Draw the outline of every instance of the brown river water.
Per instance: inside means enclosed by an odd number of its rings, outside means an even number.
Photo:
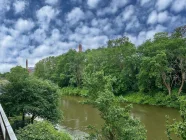
[[[101,118],[98,110],[94,108],[90,105],[83,105],[78,101],[82,101],[86,98],[69,96],[67,97],[63,97],[61,101],[62,105],[61,109],[62,109],[64,117],[62,124],[64,126],[71,130],[78,130],[89,133],[89,131],[87,128],[88,125],[93,125],[97,128],[101,128],[101,127],[104,122]],[[142,123],[143,125],[144,123],[146,130],[147,128],[147,139],[150,140],[167,140],[166,133],[165,134],[166,129],[166,125],[165,127],[166,121],[165,116],[168,115],[172,119],[176,119],[180,120],[179,111],[175,109],[171,108],[161,107],[146,105],[142,105],[134,104],[133,107],[131,114],[133,116],[140,119]],[[174,140],[179,140],[176,138],[174,138]]]

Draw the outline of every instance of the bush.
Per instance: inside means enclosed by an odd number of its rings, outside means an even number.
[[[55,129],[51,123],[43,121],[45,122],[37,122],[33,124],[30,124],[21,129],[17,130],[17,136],[19,140],[71,140],[71,137],[66,133],[55,130]]]

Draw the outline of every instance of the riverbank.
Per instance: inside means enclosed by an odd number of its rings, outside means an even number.
[[[76,96],[87,97],[88,95],[88,90],[80,88],[75,87],[77,88],[73,87],[65,87],[60,89],[60,94],[63,95],[72,96]]]
[[[173,91],[172,96],[169,96],[167,95],[163,92],[159,92],[152,94],[145,93],[139,92],[131,92],[124,95],[120,96],[119,97],[121,101],[122,102],[138,104],[144,104],[156,106],[162,106],[174,108],[179,109],[180,104],[179,103],[179,96],[175,95],[178,93],[175,91]],[[65,88],[60,89],[60,94],[63,95],[72,96],[76,96],[87,97],[88,95],[88,90],[80,88],[69,87],[65,87]]]
[[[174,94],[171,96],[165,95],[165,93],[159,92],[155,94],[151,95],[143,93],[137,92],[135,93],[129,93],[123,96],[122,97],[124,102],[131,103],[140,104],[144,104],[156,106],[162,106],[174,108],[179,109],[180,106],[179,102],[179,98],[178,96]]]

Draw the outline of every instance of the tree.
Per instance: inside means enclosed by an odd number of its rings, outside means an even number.
[[[48,122],[37,122],[33,124],[30,124],[21,129],[20,128],[17,132],[17,136],[19,140],[71,140],[71,137],[66,133],[55,130],[55,129],[52,124],[51,124]]]
[[[136,54],[136,49],[134,45],[128,39],[128,38],[123,37],[125,38],[119,38],[114,40],[110,40],[108,43],[107,48],[100,48],[95,50],[89,51],[86,52],[85,57],[86,61],[85,62],[84,72],[86,73],[86,71],[89,72],[95,73],[95,72],[103,70],[105,74],[105,75],[113,77],[116,79],[113,84],[113,91],[115,95],[118,95],[123,94],[130,90],[137,90],[137,81],[136,74],[138,73],[139,63],[138,65],[139,60],[137,55]]]
[[[31,121],[33,124],[33,120],[37,117],[39,117],[44,118],[53,122],[57,122],[60,117],[60,112],[58,108],[58,97],[57,88],[55,85],[48,81],[44,81],[31,77],[27,77],[27,72],[23,73],[24,68],[18,67],[16,67],[12,69],[8,76],[9,83],[5,84],[3,88],[3,93],[0,97],[0,100],[5,109],[5,110],[9,116],[19,115],[22,114],[22,116],[23,126],[25,123],[25,115],[27,114],[31,115]]]
[[[1,87],[2,89],[2,93],[4,94],[1,94],[0,99],[2,104],[5,108],[6,114],[10,116],[13,114],[18,115],[20,112],[15,109],[15,105],[19,106],[19,104],[15,103],[18,101],[13,99],[15,98],[17,93],[21,93],[24,86],[26,80],[29,76],[29,75],[28,71],[20,66],[15,66],[17,67],[12,68],[8,74],[6,75],[6,79],[9,81]]]
[[[37,64],[36,62],[35,68],[34,75],[38,77],[39,78],[50,80],[54,82],[57,82],[58,76],[57,78],[56,72],[58,60],[58,57],[50,57],[46,58],[42,60],[40,60]]]
[[[167,138],[168,136],[169,140],[172,140],[171,135],[171,133],[174,133],[175,135],[183,140],[186,140],[186,99],[184,96],[180,97],[179,102],[180,100],[180,112],[182,120],[183,121],[175,121],[175,119],[173,124],[169,124],[168,117],[167,120]]]
[[[65,54],[60,56],[58,63],[57,70],[57,74],[59,78],[59,80],[58,84],[60,87],[69,86],[81,87],[82,85],[82,75],[83,69],[84,57],[83,53],[79,52],[77,52],[74,50],[70,50]]]
[[[57,92],[57,88],[54,84],[49,81],[44,81],[34,78],[30,77],[27,82],[25,86],[22,91],[22,97],[19,97],[20,103],[18,104],[23,104],[23,108],[26,113],[31,115],[31,121],[33,124],[33,120],[37,117],[40,117],[48,120],[52,122],[57,122],[60,118],[60,111],[58,107],[58,102],[59,96]],[[26,98],[26,99],[23,98],[27,97]]]
[[[185,56],[186,48],[185,39],[181,38],[177,38],[169,36],[168,35],[167,33],[157,33],[152,41],[149,40],[147,41],[139,47],[139,53],[142,57],[142,58],[139,75],[138,75],[140,87],[144,88],[145,86],[149,88],[153,86],[153,89],[149,89],[152,90],[159,88],[162,88],[162,84],[166,88],[170,96],[173,88],[175,88],[179,87],[178,96],[181,92],[185,81],[186,64],[185,59],[186,61],[186,54]]]
[[[120,101],[114,97],[114,95],[112,91],[112,83],[113,79],[109,76],[104,76],[104,75],[103,71],[102,71],[91,74],[89,74],[85,75],[85,80],[86,85],[85,85],[89,91],[89,98],[87,102],[91,104],[99,110],[102,118],[105,120],[105,124],[99,132],[101,134],[95,134],[90,136],[97,136],[96,138],[102,140],[100,139],[115,140],[134,140],[132,139],[139,140],[145,140],[146,138],[146,132],[144,128],[137,119],[133,119],[130,115],[131,106],[126,106],[125,108],[121,108],[120,105]]]

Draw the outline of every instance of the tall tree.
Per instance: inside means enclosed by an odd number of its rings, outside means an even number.
[[[143,44],[139,47],[139,51],[142,56],[142,60],[140,69],[139,78],[139,82],[144,83],[141,85],[151,87],[148,85],[153,85],[155,90],[155,86],[160,88],[163,84],[166,88],[168,92],[170,96],[171,95],[172,89],[177,87],[179,86],[180,88],[178,94],[180,94],[181,90],[182,90],[185,79],[185,51],[186,47],[185,43],[185,39],[181,38],[175,38],[171,37],[166,33],[157,33],[152,41],[148,41]]]
[[[133,119],[130,115],[130,111],[131,107],[129,106],[122,108],[121,109],[119,100],[115,98],[113,93],[112,90],[112,83],[113,79],[109,76],[104,76],[104,72],[100,71],[92,74],[89,74],[85,75],[85,81],[87,89],[89,89],[88,103],[92,104],[95,107],[100,111],[101,117],[105,120],[105,124],[104,125],[100,131],[100,134],[96,134],[92,136],[97,136],[96,138],[102,140],[100,139],[115,140],[134,140],[132,139],[139,140],[145,140],[146,138],[146,132],[144,128],[137,119]]]
[[[23,124],[24,126],[25,119],[25,115],[30,113],[31,117],[31,121],[33,124],[33,120],[38,116],[46,119],[57,122],[60,116],[60,112],[58,109],[58,100],[57,87],[49,81],[45,81],[37,79],[31,77],[27,77],[28,75],[27,70],[24,69],[20,67],[16,67],[11,70],[11,71],[8,76],[8,78],[9,82],[3,87],[2,95],[0,96],[0,100],[5,109],[8,113],[6,114],[12,115],[10,116],[22,114],[22,118]],[[25,74],[23,73],[25,70]]]

